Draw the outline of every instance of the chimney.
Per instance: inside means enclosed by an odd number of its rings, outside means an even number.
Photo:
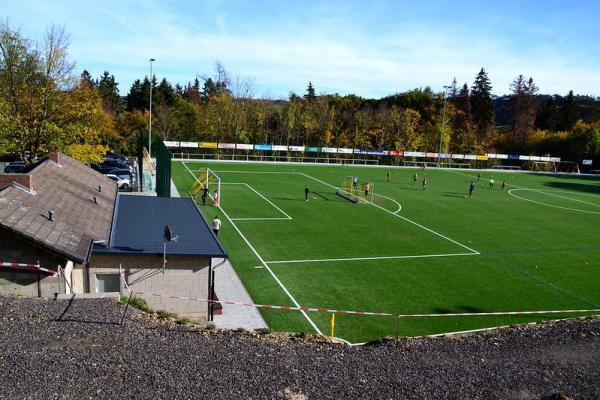
[[[48,217],[49,221],[54,221],[53,217],[54,213],[54,211],[53,210],[49,210],[48,213]]]
[[[59,153],[57,152],[53,152],[49,154],[49,159],[56,163],[56,164],[60,164],[59,159]]]
[[[1,189],[9,185],[13,182],[25,187],[30,190],[33,190],[32,183],[32,176],[27,174],[0,174],[0,189]]]

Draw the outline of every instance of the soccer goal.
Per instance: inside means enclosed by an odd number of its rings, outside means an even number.
[[[356,176],[346,176],[343,180],[341,186],[337,189],[336,194],[347,199],[355,203],[360,203],[358,202],[367,203],[373,201],[374,188],[374,184]]]
[[[202,201],[202,195],[204,191],[204,188],[208,189],[208,197],[212,199],[214,206],[222,205],[221,181],[220,177],[209,168],[200,169],[199,173],[191,187],[190,194],[197,204]]]
[[[536,161],[532,163],[532,171],[541,171],[559,173],[557,172],[566,173],[570,173],[579,174],[580,172],[579,168],[577,163],[572,161],[562,161],[558,162],[546,161]]]

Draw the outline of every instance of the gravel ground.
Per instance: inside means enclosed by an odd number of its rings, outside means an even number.
[[[124,326],[119,325],[124,306],[107,299],[64,301],[0,297],[0,399],[80,399],[84,398],[203,399],[358,399],[557,399],[561,398],[600,399],[600,317],[514,327],[468,335],[415,339],[386,340],[359,348],[318,339],[288,335],[224,332],[211,332],[157,320],[136,310],[128,311]]]

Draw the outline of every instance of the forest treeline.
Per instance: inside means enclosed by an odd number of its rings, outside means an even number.
[[[139,132],[147,130],[150,89],[152,85],[152,132],[165,140],[322,146],[391,150],[437,151],[440,144],[443,152],[480,154],[490,152],[561,156],[565,161],[600,157],[600,99],[569,93],[565,95],[542,95],[532,78],[518,75],[510,85],[508,95],[496,98],[492,94],[492,83],[484,67],[476,74],[472,83],[453,83],[442,92],[432,91],[429,87],[416,89],[377,99],[369,99],[354,95],[317,94],[317,89],[309,81],[305,93],[290,93],[287,99],[256,98],[252,80],[232,76],[220,63],[216,63],[214,73],[195,77],[184,85],[172,84],[165,78],[145,77],[134,82],[125,95],[121,94],[117,78],[107,70],[97,78],[85,70],[78,75],[68,57],[68,36],[63,28],[50,27],[43,43],[34,43],[4,22],[0,27],[0,154],[17,154],[32,157],[54,150],[61,150],[83,161],[94,161],[108,149],[128,153],[134,153]]]

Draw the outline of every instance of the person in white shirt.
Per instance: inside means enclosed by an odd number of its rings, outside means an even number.
[[[215,217],[212,221],[212,229],[216,237],[217,235],[218,237],[219,230],[221,226],[221,220],[217,217],[219,216],[215,216]]]

